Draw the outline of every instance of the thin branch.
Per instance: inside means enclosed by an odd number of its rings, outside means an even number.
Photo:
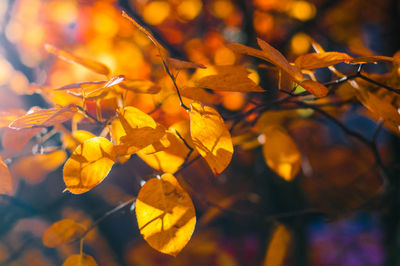
[[[383,88],[385,88],[385,89],[400,95],[400,90],[393,88],[387,85],[376,81],[369,78],[363,74],[359,73],[358,76],[360,78],[368,82]]]

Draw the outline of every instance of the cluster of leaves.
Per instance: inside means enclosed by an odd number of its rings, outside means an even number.
[[[127,73],[113,73],[108,66],[92,59],[76,55],[50,45],[45,46],[46,50],[62,60],[77,64],[104,77],[100,80],[80,81],[57,88],[35,86],[28,90],[41,93],[54,106],[48,109],[32,108],[28,111],[17,109],[1,113],[0,126],[3,130],[2,145],[11,153],[2,155],[9,159],[22,150],[26,144],[44,128],[52,128],[45,136],[42,143],[56,133],[61,133],[63,137],[63,147],[51,147],[42,153],[18,161],[13,167],[20,171],[30,171],[35,167],[43,168],[30,180],[37,180],[45,173],[53,170],[63,164],[63,178],[66,191],[76,194],[86,193],[100,184],[116,164],[124,164],[134,153],[161,175],[146,181],[136,197],[117,207],[113,212],[134,202],[139,230],[148,244],[158,251],[175,256],[183,249],[190,239],[195,228],[196,214],[192,200],[184,185],[178,182],[178,175],[196,161],[203,158],[215,176],[221,174],[231,162],[235,146],[239,149],[253,149],[261,145],[266,165],[285,182],[290,182],[307,169],[304,165],[306,148],[300,146],[287,128],[287,121],[297,119],[301,113],[306,117],[324,116],[350,136],[358,140],[373,155],[366,160],[379,169],[380,175],[367,179],[372,185],[349,188],[357,200],[336,203],[339,209],[350,209],[359,207],[370,197],[378,194],[386,183],[387,170],[381,157],[376,142],[376,137],[382,126],[399,136],[400,116],[399,111],[399,81],[400,53],[390,57],[361,54],[355,57],[339,52],[326,52],[318,43],[312,42],[316,52],[298,56],[292,64],[277,50],[261,39],[257,39],[259,49],[236,43],[227,44],[225,48],[238,55],[246,55],[262,60],[256,71],[268,69],[277,74],[278,90],[276,99],[265,103],[258,95],[268,93],[244,64],[222,65],[204,65],[169,57],[168,51],[147,29],[123,12],[122,16],[134,24],[155,46],[157,65],[163,72],[157,80],[130,78]],[[49,247],[56,247],[66,243],[81,241],[81,253],[70,256],[63,265],[97,265],[92,257],[83,253],[83,242],[86,236],[101,220],[94,222],[92,226],[87,226],[70,219],[64,219],[53,224],[43,235],[43,243]],[[357,104],[363,105],[366,114],[380,124],[371,139],[349,128],[336,117],[348,107]],[[273,233],[265,259],[265,265],[278,265],[282,264],[291,235],[285,225],[278,225]],[[331,206],[317,205],[321,195],[336,186],[335,197],[354,180],[335,179],[327,177],[330,182],[318,187],[306,185],[311,198],[322,211],[331,211]],[[221,112],[220,105],[225,92],[245,94],[248,100],[238,112],[231,115]],[[13,182],[7,166],[2,159],[0,165],[0,193],[11,195],[13,191]],[[363,68],[364,64],[386,62],[393,71],[381,75],[364,73]],[[136,95],[151,95],[158,98],[153,110],[148,110],[137,103]],[[179,114],[168,117],[168,111],[159,109],[171,97],[175,97],[174,105],[180,105]],[[327,68],[335,78],[327,82],[321,82],[316,77],[316,69]],[[339,157],[350,158],[351,154],[346,149],[330,152],[330,157],[344,164]],[[334,67],[341,63],[357,67],[353,74],[345,74]],[[312,169],[316,172],[326,170],[328,166],[319,161]],[[356,169],[365,171],[365,162]],[[223,206],[233,205],[230,198]],[[66,161],[68,149],[71,154]]]

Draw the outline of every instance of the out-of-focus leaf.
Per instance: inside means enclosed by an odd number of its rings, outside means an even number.
[[[41,130],[40,128],[33,128],[19,129],[5,128],[3,132],[2,139],[1,138],[2,144],[4,148],[16,151],[20,151],[29,141],[29,140]]]
[[[309,92],[317,97],[323,97],[327,95],[329,91],[327,87],[320,83],[316,81],[310,80],[305,80],[297,83],[299,84],[299,85]]]
[[[195,82],[195,87],[204,89],[206,88],[219,91],[247,92],[264,92],[264,89],[259,86],[252,80],[248,78],[249,72],[242,66],[236,65],[238,66],[214,66],[218,73],[219,74],[206,76],[196,81]]]
[[[228,209],[234,204],[237,199],[237,197],[236,196],[232,196],[224,199],[218,202],[218,206],[222,208],[219,208],[214,206],[210,206],[206,212],[204,213],[199,222],[199,225],[203,226],[208,224],[224,212],[223,209]]]
[[[204,106],[198,103],[194,103],[191,105],[190,120],[190,130],[192,139],[195,147],[202,157],[204,157],[214,174],[217,175],[221,173],[229,164],[231,160],[233,152],[233,146],[231,136],[225,125],[223,120],[219,113],[213,108],[208,106]]]
[[[78,108],[72,104],[63,107],[59,107],[48,109],[44,109],[34,110],[33,112],[29,112],[25,115],[19,118],[12,122],[9,126],[10,128],[19,129],[41,127],[47,127],[62,123],[70,119],[78,112]]]
[[[291,241],[291,235],[287,228],[283,225],[279,225],[275,230],[272,236],[267,249],[266,255],[264,259],[263,266],[279,266],[283,265],[284,260],[286,256],[287,251]]]
[[[280,176],[287,181],[292,181],[299,172],[301,168],[301,154],[296,144],[292,138],[284,131],[280,127],[276,126],[272,126],[264,129],[265,141],[263,148],[263,152],[265,160],[268,166],[276,173]]]
[[[67,258],[63,264],[63,266],[96,266],[98,265],[94,259],[94,258],[89,255],[82,253],[84,254],[74,254]]]
[[[27,182],[33,184],[42,181],[47,174],[55,170],[59,167],[66,161],[67,155],[64,150],[60,150],[45,154],[36,154],[31,156],[25,157],[19,160],[11,166],[11,171],[13,176],[20,177],[24,178]]]
[[[6,194],[11,195],[13,190],[12,179],[9,171],[7,166],[4,162],[0,156],[0,194]]]
[[[128,107],[118,109],[118,118],[112,124],[112,133],[117,145],[115,151],[117,155],[124,155],[133,154],[149,145],[158,141],[165,135],[165,128],[155,122],[153,118],[135,107],[127,106]]]
[[[167,60],[166,61],[168,65],[168,66],[178,70],[184,69],[197,68],[201,68],[205,69],[206,68],[204,65],[186,61],[181,60],[169,57],[165,59]]]
[[[324,52],[320,53],[311,53],[303,55],[297,57],[295,61],[295,65],[300,69],[308,69],[312,70],[313,69],[322,68],[345,62],[348,63],[352,61],[353,59],[352,57],[345,53],[335,52]]]
[[[74,241],[81,237],[85,231],[85,227],[71,219],[64,219],[51,225],[44,233],[42,239],[43,244],[48,247],[56,247],[60,245]]]
[[[110,72],[109,68],[105,65],[99,62],[89,59],[84,58],[77,56],[74,55],[49,44],[46,44],[45,47],[47,51],[55,55],[61,59],[70,62],[78,64],[88,69],[97,73],[102,74],[107,76]]]
[[[0,114],[0,128],[3,128],[8,127],[11,122],[22,116],[26,113],[26,111],[22,109],[15,109],[13,110],[1,111]]]
[[[120,85],[122,88],[138,93],[156,94],[161,91],[161,87],[151,81],[147,80],[139,80],[129,79],[125,79]]]
[[[160,178],[153,178],[146,182],[139,192],[136,204],[136,214],[139,228],[142,235],[149,245],[160,252],[175,256],[182,250],[190,239],[195,227],[196,221],[196,216],[194,207],[191,199],[189,195],[179,184],[175,177],[171,174],[165,174]]]
[[[107,139],[100,137],[96,137],[87,140],[77,147],[71,156],[64,165],[63,173],[63,177],[66,187],[65,191],[69,191],[74,194],[79,194],[87,192],[100,183],[101,183],[108,174],[112,167],[115,161],[115,157],[113,153],[113,144]]]

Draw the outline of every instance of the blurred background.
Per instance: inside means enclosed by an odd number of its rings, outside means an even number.
[[[78,101],[73,96],[52,90],[76,82],[103,78],[78,66],[56,59],[45,51],[44,44],[49,43],[68,51],[99,61],[109,66],[115,76],[122,74],[134,79],[149,79],[173,91],[171,81],[163,72],[157,51],[147,37],[120,15],[122,9],[152,31],[154,35],[169,51],[173,57],[207,65],[223,65],[242,64],[251,72],[251,77],[265,89],[276,88],[276,76],[255,66],[260,62],[247,57],[239,56],[226,47],[227,43],[236,42],[257,48],[256,37],[263,39],[278,49],[292,62],[298,56],[312,51],[311,40],[315,40],[328,51],[341,51],[351,54],[392,56],[400,47],[400,5],[398,0],[133,0],[1,0],[0,5],[0,112],[12,110],[27,110],[33,106],[47,108],[55,104],[64,105]],[[215,179],[204,162],[198,161],[182,173],[196,189],[187,188],[193,199],[199,219],[193,236],[187,247],[175,258],[155,252],[143,240],[137,227],[135,214],[127,208],[109,217],[88,235],[84,249],[101,265],[262,265],[271,235],[277,223],[285,224],[292,235],[284,265],[398,265],[399,248],[398,233],[400,210],[396,188],[384,205],[372,198],[380,184],[379,173],[368,171],[372,160],[361,146],[348,141],[347,137],[331,124],[293,119],[286,123],[299,146],[310,155],[316,178],[308,178],[303,174],[290,183],[278,178],[265,164],[260,147],[237,148],[230,167]],[[40,239],[44,231],[52,223],[63,218],[72,218],[88,225],[118,204],[138,194],[141,182],[158,173],[135,155],[125,164],[118,165],[101,185],[82,195],[63,194],[62,165],[70,152],[67,139],[60,133],[53,133],[51,128],[32,132],[33,139],[23,147],[7,147],[6,137],[12,135],[4,126],[0,130],[2,138],[1,155],[9,166],[16,189],[13,197],[0,197],[0,265],[61,265],[68,255],[79,252],[79,245],[73,244],[54,249],[44,247]],[[127,96],[129,103],[148,113],[157,109],[153,116],[166,125],[171,125],[186,116],[176,96],[133,94]],[[399,174],[399,140],[384,129],[377,139],[385,162],[397,162],[397,168],[390,168],[394,176]],[[234,92],[221,92],[219,108],[224,117],[246,108],[253,96]],[[377,124],[355,108],[340,114],[342,120],[368,136],[372,135]],[[375,73],[386,73],[389,69],[383,64],[370,64],[364,70]],[[104,111],[115,109],[116,103],[106,99],[101,103]],[[330,80],[329,70],[318,70],[319,79]],[[224,212],[209,205],[214,201],[228,210]],[[182,72],[178,77],[183,83],[192,73]],[[355,67],[339,66],[342,71],[350,73]],[[196,70],[195,75],[204,76],[207,70]],[[263,95],[257,100],[264,100],[277,95]]]

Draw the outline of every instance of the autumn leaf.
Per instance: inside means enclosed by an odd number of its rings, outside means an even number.
[[[42,129],[38,128],[32,128],[18,129],[6,128],[3,130],[3,134],[1,139],[2,143],[2,146],[6,149],[17,151],[20,151],[32,138],[34,136]]]
[[[78,64],[94,72],[107,76],[110,72],[109,68],[105,65],[99,62],[89,59],[84,58],[77,56],[74,55],[68,52],[55,47],[49,44],[45,44],[45,49],[49,52],[55,55],[61,59],[70,62]]]
[[[300,69],[308,69],[312,70],[313,69],[322,68],[345,62],[348,63],[352,61],[353,59],[352,57],[345,53],[335,52],[324,52],[320,53],[311,53],[303,55],[297,57],[295,61],[295,65]]]
[[[204,65],[186,61],[181,60],[169,57],[168,58],[167,56],[166,61],[169,67],[171,67],[177,70],[187,69],[194,68],[201,68],[205,69],[206,68]]]
[[[139,192],[136,203],[136,215],[139,228],[141,233],[148,244],[158,251],[169,255],[176,256],[185,246],[190,239],[195,227],[196,221],[196,216],[194,207],[191,199],[189,195],[179,184],[175,177],[171,174],[165,174],[160,178],[152,178],[146,182]]]
[[[327,87],[320,83],[316,81],[310,80],[303,80],[305,81],[297,82],[297,83],[306,90],[317,97],[323,97],[327,95],[329,91]]]
[[[266,128],[263,132],[265,137],[265,142],[263,146],[263,152],[265,160],[268,166],[276,173],[280,176],[287,181],[292,181],[299,172],[301,168],[301,155],[299,150],[296,144],[292,138],[284,131],[280,127],[276,126],[271,126]]]
[[[4,162],[2,158],[0,156],[0,194],[4,194],[11,195],[13,191],[13,188],[11,175],[6,164]]]
[[[101,183],[108,174],[112,167],[115,161],[115,157],[113,153],[113,144],[105,138],[100,137],[96,137],[87,140],[77,147],[76,149],[64,165],[63,176],[66,187],[65,191],[69,191],[74,194],[79,194],[87,192],[100,183]]]
[[[156,94],[161,91],[161,87],[151,81],[147,80],[138,80],[130,79],[126,78],[120,85],[124,89],[138,93],[155,94]]]
[[[213,93],[211,93],[202,88],[185,86],[186,87],[181,88],[180,91],[181,96],[197,101],[210,104],[217,104],[221,102],[221,95]]]
[[[48,109],[37,109],[27,113],[27,114],[17,119],[10,124],[9,127],[15,129],[19,129],[41,127],[47,127],[62,123],[70,119],[78,112],[78,108],[72,104],[64,107],[59,107]]]
[[[22,116],[26,113],[26,111],[22,109],[13,109],[15,110],[0,111],[0,128],[3,128],[8,127],[11,122]]]
[[[229,164],[231,160],[233,152],[233,146],[231,136],[224,123],[223,119],[215,109],[209,106],[203,106],[198,103],[194,103],[191,105],[190,118],[190,130],[192,139],[195,147],[202,157],[204,157],[214,174],[217,175],[221,173]]]
[[[76,254],[72,255],[69,257],[67,259],[63,264],[63,266],[96,266],[98,265],[94,259],[94,258],[89,255],[82,253],[84,254]]]
[[[78,239],[83,235],[86,230],[84,226],[70,219],[64,219],[51,225],[44,233],[42,239],[43,244],[48,247],[55,247],[59,246],[63,244],[69,243]]]
[[[63,139],[63,143],[65,147],[71,151],[74,151],[76,148],[78,146],[88,139],[96,137],[94,134],[88,131],[82,130],[77,130],[70,133],[68,131],[68,134],[64,135]]]
[[[291,235],[287,228],[283,225],[279,225],[274,231],[270,240],[267,250],[266,255],[264,259],[263,266],[279,266],[283,265],[284,260],[291,241]]]
[[[373,63],[381,61],[390,62],[394,62],[395,60],[394,58],[385,56],[360,56],[362,57],[357,57],[352,59],[350,62],[352,64],[360,64],[369,63]]]

